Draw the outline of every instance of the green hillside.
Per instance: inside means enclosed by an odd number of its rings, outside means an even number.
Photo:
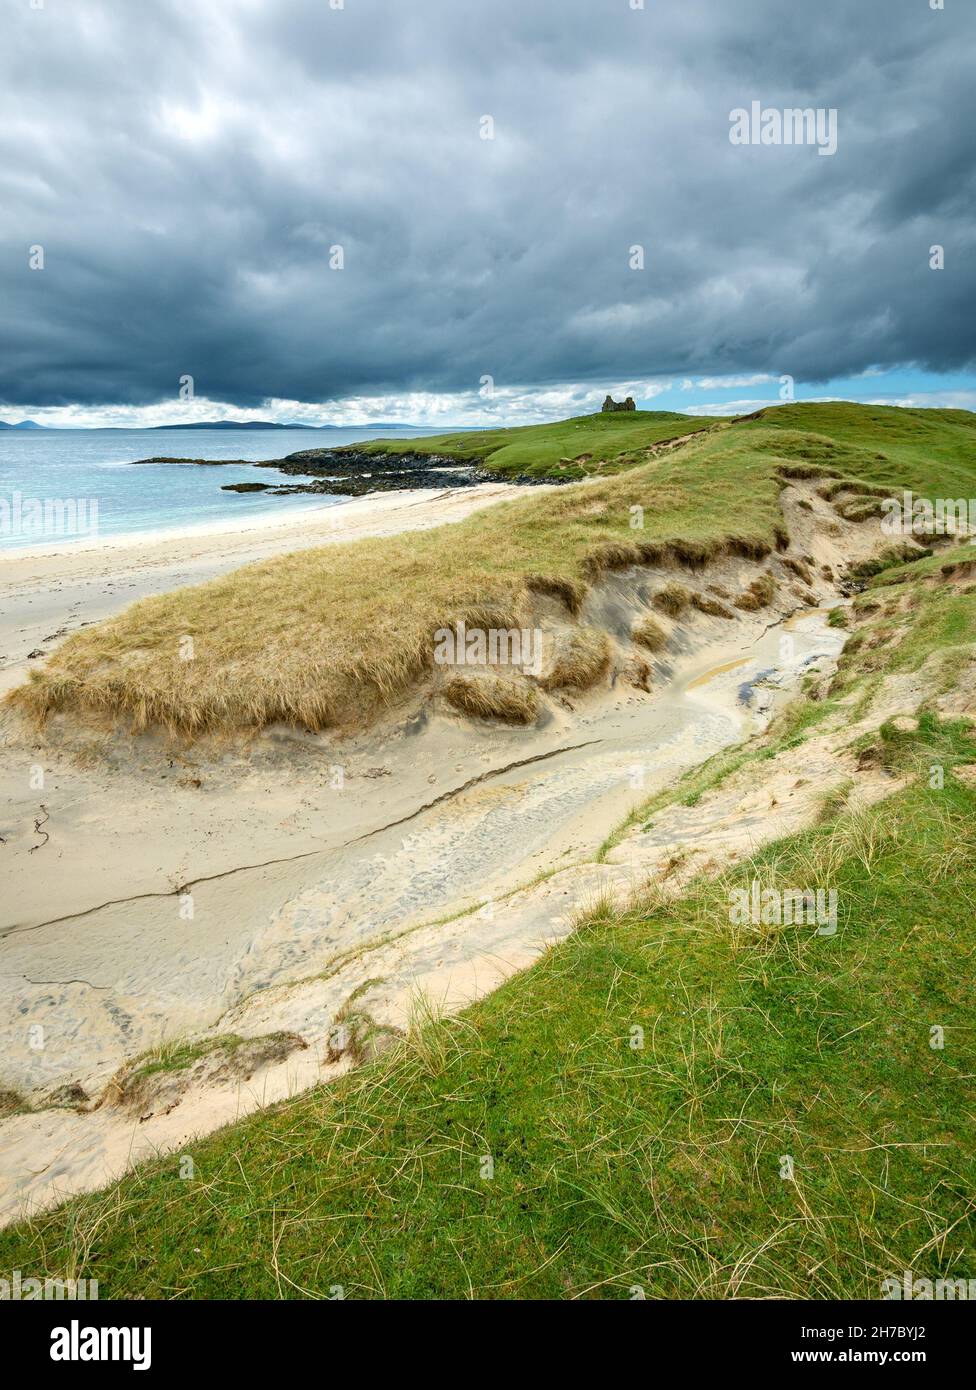
[[[976,413],[960,410],[868,406],[845,402],[781,405],[761,411],[758,417],[735,421],[735,431],[762,432],[768,429],[817,435],[820,439],[808,441],[806,449],[794,442],[789,446],[792,457],[807,457],[826,466],[847,459],[851,469],[864,481],[897,488],[908,485],[933,497],[971,496],[976,463]]]
[[[145,1166],[102,1195],[86,1197],[0,1235],[0,1269],[98,1278],[103,1297],[330,1298],[340,1286],[347,1298],[629,1298],[637,1287],[648,1297],[878,1298],[885,1274],[910,1268],[918,1278],[971,1275],[975,1248],[976,1135],[972,1123],[976,990],[972,964],[976,910],[976,797],[970,776],[976,753],[972,727],[928,712],[913,733],[881,726],[878,757],[909,784],[890,800],[857,815],[831,804],[816,828],[778,843],[718,881],[699,881],[673,904],[650,897],[623,915],[597,910],[541,962],[453,1021],[428,1020],[396,1051],[340,1081],[191,1145],[198,1177],[181,1180],[178,1154]],[[899,637],[897,669],[916,670],[942,653],[976,655],[976,586],[948,591],[926,562],[878,576],[854,613],[860,641],[851,643],[830,701],[802,701],[749,756],[762,761],[847,718],[850,703],[868,695],[879,675],[876,636]],[[784,885],[828,877],[843,903],[838,934],[828,939],[800,926],[738,932],[729,927],[728,890],[757,876]],[[931,763],[945,769],[945,787],[931,788]],[[644,1047],[631,1047],[634,1025],[643,1029]],[[935,1025],[944,1032],[944,1048],[930,1045]]]
[[[513,476],[578,478],[645,462],[645,451],[656,444],[713,426],[713,421],[671,412],[635,411],[582,416],[555,423],[511,428],[457,433],[412,440],[386,440],[353,446],[358,451],[389,453],[444,454],[465,461],[480,461],[487,470]]]
[[[450,1022],[428,1018],[396,1050],[343,1079],[192,1145],[198,1178],[181,1181],[177,1154],[145,1166],[113,1187],[0,1234],[0,1269],[98,1278],[104,1297],[327,1298],[338,1285],[349,1298],[627,1298],[637,1286],[649,1297],[877,1298],[884,1275],[910,1268],[917,1277],[971,1277],[976,1269],[976,1133],[972,1124],[976,999],[976,735],[958,709],[973,709],[976,587],[970,546],[878,573],[839,619],[852,633],[829,691],[807,691],[759,741],[689,776],[667,795],[694,804],[739,768],[756,771],[821,734],[899,783],[892,797],[864,811],[827,797],[816,825],[668,902],[651,891],[625,913],[597,910],[535,966]],[[335,679],[346,649],[361,664],[354,625],[413,638],[475,604],[503,606],[532,573],[564,582],[570,598],[596,574],[661,550],[699,564],[732,536],[763,552],[775,544],[783,476],[819,478],[830,496],[869,508],[888,490],[909,487],[930,497],[976,494],[976,415],[840,405],[794,405],[710,429],[692,442],[586,487],[541,491],[435,532],[273,560],[209,585],[145,603],[72,639],[27,690],[36,708],[134,708],[165,696],[209,701],[223,718],[242,682],[257,711],[270,711],[268,657],[280,690],[294,649],[305,681]],[[830,883],[844,904],[836,937],[797,927],[741,932],[729,928],[728,890],[758,877],[777,884]],[[493,432],[498,452],[526,448],[529,461],[548,467],[559,433],[622,445],[628,431],[685,429],[688,421],[568,421],[526,445],[524,431]],[[894,681],[922,702],[913,720],[881,716],[868,742],[848,732]],[[167,690],[173,633],[206,633],[192,688]],[[646,530],[635,540],[629,520],[632,505],[646,507]],[[645,1047],[631,1048],[634,1025],[643,1029]],[[413,678],[408,661],[387,679]],[[661,798],[633,819],[648,821]]]

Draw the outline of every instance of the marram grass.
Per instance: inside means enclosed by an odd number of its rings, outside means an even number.
[[[879,487],[906,488],[934,497],[976,486],[976,416],[957,411],[904,411],[842,404],[767,410],[759,420],[717,425],[669,452],[610,476],[500,503],[460,523],[421,533],[309,550],[247,566],[210,583],[141,601],[114,618],[71,636],[10,700],[38,721],[62,709],[127,721],[134,728],[162,727],[183,734],[257,730],[279,721],[312,730],[362,724],[406,695],[432,672],[434,633],[462,621],[470,628],[518,628],[527,606],[539,592],[563,598],[569,614],[578,615],[587,587],[611,570],[652,563],[698,570],[724,552],[760,560],[785,538],[777,497],[786,473],[816,469]],[[739,599],[739,606],[760,607],[770,596],[758,589]],[[609,439],[620,437],[609,415],[593,426]]]

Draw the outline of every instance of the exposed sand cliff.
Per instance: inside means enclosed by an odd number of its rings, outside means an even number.
[[[246,746],[210,743],[181,749],[157,736],[125,739],[61,726],[32,738],[7,714],[3,765],[5,906],[0,935],[4,1080],[35,1108],[0,1122],[6,1156],[0,1176],[0,1214],[100,1185],[143,1155],[177,1147],[243,1113],[329,1078],[407,1027],[419,995],[439,1009],[457,1009],[532,961],[595,895],[626,898],[652,881],[670,890],[698,869],[712,871],[814,817],[821,795],[851,776],[835,732],[803,749],[804,765],[773,759],[744,786],[733,778],[693,807],[673,807],[649,828],[630,833],[601,860],[599,847],[634,807],[718,750],[762,732],[774,710],[810,671],[828,672],[844,641],[820,606],[839,602],[842,567],[877,546],[877,533],[845,521],[805,483],[794,483],[781,494],[791,548],[762,561],[727,554],[706,567],[626,566],[600,573],[575,614],[558,594],[540,592],[531,619],[546,635],[538,709],[529,729],[467,718],[454,707],[441,672],[375,726],[349,739],[274,728]],[[546,673],[569,652],[579,630],[598,633],[606,655],[583,690],[547,689]],[[188,1064],[132,1075],[133,1060],[175,1038],[192,1043]],[[858,773],[857,795],[869,801],[894,789],[891,779],[869,770]],[[643,623],[651,644],[631,640]]]

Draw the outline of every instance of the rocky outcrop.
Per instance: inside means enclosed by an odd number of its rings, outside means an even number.
[[[221,490],[237,493],[265,492],[271,495],[306,493],[348,496],[360,496],[375,492],[443,487],[451,489],[473,487],[486,482],[504,482],[518,485],[564,483],[572,479],[499,474],[482,468],[480,460],[460,460],[452,456],[405,451],[401,453],[375,452],[345,447],[337,449],[308,449],[280,458],[260,461],[183,459],[159,457],[135,461],[140,464],[175,463],[207,467],[234,466],[270,469],[296,478],[290,483],[239,482],[223,485]]]

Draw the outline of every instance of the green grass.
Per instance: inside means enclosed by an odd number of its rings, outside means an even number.
[[[949,584],[943,571],[970,564],[971,546],[961,545],[906,565],[893,566],[873,578],[866,592],[857,597],[852,611],[858,627],[844,649],[834,687],[837,694],[849,694],[856,690],[870,695],[883,676],[916,672],[933,659],[940,673],[936,694],[951,690],[973,657],[976,629],[976,584]]]
[[[646,461],[645,451],[654,445],[694,432],[715,430],[717,421],[664,411],[637,411],[580,416],[554,423],[511,428],[472,431],[408,440],[384,440],[353,446],[357,451],[400,454],[404,453],[448,455],[463,462],[479,462],[487,470],[509,476],[550,477],[573,479],[608,473]]]
[[[941,793],[919,784],[860,819],[844,818],[770,848],[735,879],[698,885],[674,906],[653,905],[616,917],[600,911],[542,962],[454,1021],[425,1018],[414,1042],[356,1075],[190,1146],[198,1177],[181,1181],[178,1154],[143,1168],[106,1194],[82,1199],[0,1236],[0,1267],[97,1277],[103,1297],[291,1298],[304,1295],[402,1298],[625,1297],[636,1284],[650,1297],[877,1297],[884,1274],[910,1268],[921,1278],[972,1274],[976,1169],[971,1080],[976,1061],[972,923],[976,901],[976,796],[950,777]],[[840,895],[840,929],[834,938],[807,928],[734,928],[729,925],[728,888],[757,874],[767,883],[834,886]],[[928,1046],[933,1026],[946,1030],[943,1051]],[[780,1176],[785,1154],[793,1160],[793,1181]]]
[[[884,492],[906,488],[927,499],[973,496],[974,459],[976,455],[976,413],[959,410],[933,410],[831,402],[819,404],[796,403],[763,410],[760,420],[736,422],[735,431],[777,429],[785,436],[780,451],[799,462],[818,465],[833,475],[853,476],[865,484],[875,484]]]
[[[965,567],[976,564],[976,548],[967,543],[954,548],[950,552],[942,551],[926,556],[924,560],[912,561],[888,567],[883,574],[879,574],[872,584],[873,588],[894,586],[918,578],[940,579],[955,573],[965,577]]]
[[[125,1078],[127,1082],[134,1082],[163,1073],[173,1073],[189,1069],[200,1059],[214,1052],[233,1053],[247,1041],[239,1035],[227,1034],[197,1042],[174,1041],[163,1044],[138,1058],[125,1068]]]
[[[5,1087],[0,1087],[0,1119],[4,1119],[18,1114],[29,1113],[31,1109],[30,1105],[20,1093]]]
[[[103,1297],[330,1298],[340,1287],[348,1298],[627,1298],[636,1285],[649,1297],[878,1298],[884,1276],[910,1268],[918,1278],[972,1277],[976,1263],[976,1144],[972,1079],[976,1071],[976,792],[956,771],[976,761],[976,737],[967,721],[922,708],[916,729],[884,724],[872,738],[878,763],[910,784],[874,809],[850,814],[836,798],[813,829],[770,846],[731,875],[695,883],[674,903],[649,893],[627,913],[596,908],[575,934],[458,1018],[445,1021],[420,1000],[409,1039],[358,1072],[189,1146],[197,1177],[180,1179],[180,1153],[143,1166],[113,1187],[0,1233],[0,1271],[98,1279]],[[944,573],[945,565],[969,560],[963,547],[877,574],[851,608],[852,635],[829,693],[788,706],[761,742],[721,754],[664,795],[692,802],[742,766],[794,746],[820,728],[850,725],[888,676],[933,669],[949,689],[976,652],[976,587]],[[793,445],[767,425],[721,430],[649,466],[669,504],[653,517],[654,534],[718,536],[734,484],[737,523],[774,533],[777,469]],[[807,927],[742,927],[729,922],[729,890],[759,878],[764,886],[837,889],[840,925],[834,937]],[[576,578],[598,535],[572,504],[554,538],[551,513],[536,503],[517,522]],[[638,469],[608,482],[599,526],[624,517]],[[930,786],[931,764],[944,768],[944,787]],[[944,1030],[944,1048],[932,1048],[933,1029]]]
[[[65,709],[130,720],[135,728],[165,727],[183,736],[264,728],[278,721],[313,730],[365,724],[432,675],[435,631],[455,627],[521,627],[535,585],[562,586],[577,606],[588,585],[608,569],[653,562],[704,564],[734,540],[756,559],[786,539],[779,502],[784,470],[815,467],[804,455],[832,453],[835,471],[860,475],[862,486],[894,485],[934,493],[941,470],[965,491],[973,488],[976,416],[954,411],[894,412],[894,423],[871,407],[837,407],[838,442],[788,426],[806,420],[825,428],[833,408],[791,406],[756,421],[710,427],[680,447],[585,485],[544,490],[488,508],[458,524],[418,533],[300,552],[242,568],[207,584],[148,599],[67,639],[10,699],[38,720]],[[682,429],[635,414],[596,416],[583,424],[615,449],[630,431]],[[525,445],[541,468],[561,431],[578,426],[532,426],[553,436]],[[759,607],[760,598],[741,595],[737,605]],[[194,658],[183,659],[185,639],[193,638]]]

